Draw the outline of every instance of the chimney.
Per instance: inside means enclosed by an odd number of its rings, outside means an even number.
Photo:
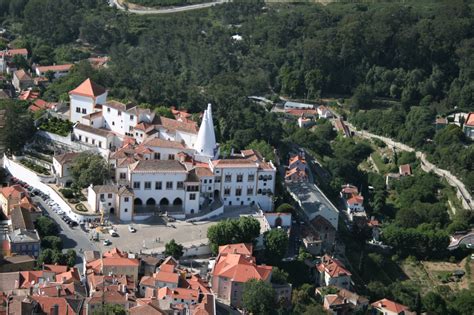
[[[54,304],[51,308],[50,310],[50,314],[53,315],[59,315],[59,306],[58,304]]]

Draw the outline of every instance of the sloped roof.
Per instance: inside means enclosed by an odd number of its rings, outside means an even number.
[[[251,256],[253,252],[253,248],[252,244],[240,243],[236,244],[230,244],[219,246],[219,254],[238,254],[247,255]]]
[[[198,134],[199,129],[197,125],[194,121],[180,121],[160,116],[160,124],[165,128],[171,130],[178,130],[190,133]]]
[[[17,184],[15,185],[9,186],[1,189],[0,192],[5,198],[14,198],[19,199],[23,196],[26,195],[26,190],[21,186]]]
[[[14,230],[18,229],[33,230],[34,228],[33,222],[31,218],[30,212],[26,209],[19,207],[14,207],[11,212],[11,219],[12,229]]]
[[[89,78],[86,80],[73,90],[68,93],[71,95],[77,95],[94,98],[94,99],[99,96],[105,93],[106,92],[105,88],[102,87],[96,84]]]
[[[186,149],[186,147],[183,143],[178,141],[174,141],[157,138],[150,138],[146,140],[145,139],[144,145],[149,146],[157,147],[170,148],[182,149]]]
[[[52,72],[61,71],[69,71],[73,66],[73,64],[63,64],[61,65],[56,65],[44,66],[40,66],[36,67],[37,70],[41,72],[54,71]]]
[[[68,152],[58,155],[54,156],[54,160],[55,158],[58,163],[62,165],[68,163],[72,162],[76,156],[77,157],[79,154],[80,153],[72,152]]]
[[[271,266],[256,265],[254,257],[246,256],[238,254],[227,254],[219,256],[213,271],[213,276],[218,276],[229,278],[233,281],[243,283],[251,279],[263,280],[264,281],[270,277],[272,269]]]
[[[14,72],[14,76],[15,76],[21,81],[25,81],[32,80],[31,76],[25,71],[26,70],[21,69]]]
[[[373,308],[381,309],[385,309],[395,313],[398,314],[405,311],[409,311],[409,308],[406,306],[395,302],[385,298],[371,304]]]
[[[329,274],[330,277],[349,276],[351,276],[351,274],[344,266],[340,261],[334,258],[332,258],[328,255],[324,255],[322,260],[320,264],[317,265],[317,269],[321,272],[325,272]]]
[[[131,165],[130,164],[130,169],[134,172],[187,172],[185,167],[178,161],[174,160],[140,160]]]

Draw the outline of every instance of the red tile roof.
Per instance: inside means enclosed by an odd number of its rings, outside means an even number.
[[[15,76],[19,79],[17,80],[23,81],[32,80],[31,76],[25,71],[25,70],[21,69],[14,72],[14,76]]]
[[[466,126],[474,127],[474,112],[470,112],[468,115],[464,124]]]
[[[219,246],[219,254],[239,254],[251,256],[253,252],[253,248],[252,244],[239,243],[237,244],[231,244]]]
[[[58,306],[58,314],[56,315],[60,315],[75,314],[76,312],[72,306],[70,305],[65,297],[57,297],[37,296],[31,296],[30,298],[36,301],[40,305],[42,310],[45,315],[50,315],[51,313],[52,308],[56,305]]]
[[[28,90],[22,91],[19,96],[18,99],[23,100],[33,100],[38,98],[40,94],[40,93],[29,89]]]
[[[364,200],[363,196],[359,195],[355,195],[357,196],[354,196],[347,200],[347,202],[349,205],[358,204],[362,204]]]
[[[406,306],[384,298],[371,304],[373,308],[381,309],[385,309],[391,312],[398,314],[405,311],[409,311],[409,308]]]
[[[296,161],[301,161],[301,163],[306,163],[305,159],[301,156],[300,155],[297,155],[293,156],[293,157],[289,159],[289,166],[293,165],[291,164],[298,162]]]
[[[162,263],[159,267],[160,271],[168,272],[171,273],[175,272],[175,268],[178,266],[178,262],[171,256],[168,256]]]
[[[182,149],[186,149],[186,146],[181,142],[177,141],[173,141],[157,138],[148,138],[143,144],[147,146],[157,147],[170,148]]]
[[[233,281],[243,283],[251,279],[263,280],[264,281],[270,278],[272,270],[271,266],[256,265],[254,257],[237,254],[226,254],[224,253],[219,255],[213,270],[213,276],[229,278]]]
[[[157,281],[169,283],[175,283],[177,284],[179,280],[179,276],[177,273],[171,272],[161,271],[162,270],[159,271],[153,275],[153,278]]]
[[[317,265],[317,269],[321,272],[325,272],[329,274],[330,277],[349,276],[351,276],[351,274],[344,266],[340,261],[334,258],[332,258],[328,255],[324,255],[321,263]]]
[[[90,78],[86,79],[86,80],[73,90],[68,93],[71,95],[77,95],[95,98],[105,93],[106,91],[104,88],[92,82]]]
[[[72,68],[73,64],[62,64],[64,65],[59,65],[43,66],[39,66],[35,68],[40,72],[44,72],[51,71],[55,72],[60,71],[68,71]]]
[[[410,164],[403,164],[405,165],[400,165],[399,169],[400,173],[400,174],[405,175],[405,174],[410,175],[412,174],[412,172]]]
[[[13,186],[6,187],[1,189],[0,192],[5,198],[14,198],[19,199],[26,195],[27,194],[25,189],[22,186],[18,185],[11,185]]]
[[[186,121],[186,122],[168,118],[161,116],[160,119],[160,124],[165,128],[171,130],[179,130],[190,133],[194,133],[197,134],[199,129],[195,121]]]

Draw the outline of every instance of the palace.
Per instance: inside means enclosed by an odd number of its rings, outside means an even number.
[[[135,215],[158,211],[191,215],[204,210],[208,211],[223,206],[242,206],[257,205],[266,212],[272,210],[275,185],[276,168],[271,161],[266,161],[257,150],[245,150],[224,159],[219,159],[219,147],[216,141],[211,104],[204,110],[200,126],[181,112],[174,110],[176,119],[172,119],[157,115],[150,109],[144,109],[132,103],[126,104],[112,100],[107,100],[107,91],[88,79],[69,93],[70,97],[70,119],[74,124],[72,136],[74,140],[98,151],[106,158],[113,171],[112,181],[108,185],[92,186],[88,187],[88,203],[94,211],[108,213],[124,221],[132,220]],[[60,162],[71,163],[71,159],[55,158],[58,170],[68,169]],[[66,172],[62,172],[58,177],[67,176]]]

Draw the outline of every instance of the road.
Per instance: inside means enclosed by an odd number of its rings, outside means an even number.
[[[421,165],[422,169],[426,172],[430,172],[432,171],[439,176],[445,178],[450,185],[457,189],[457,196],[461,199],[463,206],[467,209],[474,210],[474,202],[472,196],[468,190],[462,182],[454,175],[450,172],[446,170],[440,168],[428,161],[424,152],[418,151],[411,147],[403,143],[397,142],[390,138],[374,134],[363,130],[361,131],[359,130],[349,122],[345,121],[346,124],[351,132],[358,136],[369,139],[374,138],[381,140],[389,146],[394,147],[400,150],[412,152],[415,152],[416,156],[422,161]],[[336,116],[338,115],[333,112]]]
[[[210,2],[191,5],[178,7],[172,7],[168,8],[158,9],[143,7],[143,9],[134,9],[126,8],[120,4],[118,0],[109,0],[109,4],[116,7],[121,10],[136,14],[142,15],[153,14],[166,14],[182,12],[194,10],[208,8],[220,4],[225,3],[230,1],[228,0],[218,0]]]
[[[81,250],[98,250],[94,242],[90,241],[88,236],[80,227],[76,227],[72,228],[65,223],[42,199],[38,197],[34,197],[33,200],[36,204],[39,204],[42,209],[46,210],[48,214],[59,226],[60,232],[58,236],[63,240],[64,250],[70,249],[74,249],[76,251],[78,258],[76,261],[76,266],[82,273],[82,263]]]

